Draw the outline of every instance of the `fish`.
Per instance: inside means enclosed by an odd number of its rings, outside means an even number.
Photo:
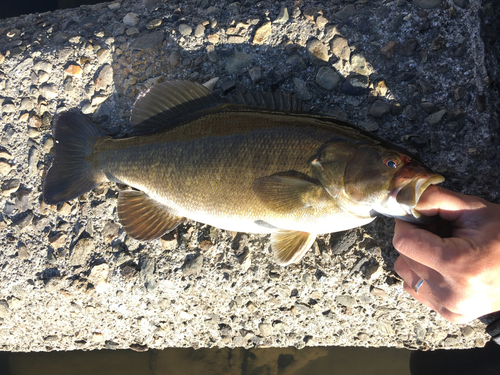
[[[81,113],[69,110],[60,114],[54,122],[55,155],[43,182],[43,199],[48,204],[57,204],[75,199],[107,181],[128,186],[118,192],[117,217],[129,236],[141,241],[151,241],[164,235],[188,219],[235,232],[270,234],[272,254],[277,264],[284,266],[299,262],[313,244],[317,235],[347,230],[367,224],[382,215],[414,222],[425,222],[430,219],[420,214],[414,207],[427,186],[444,182],[444,177],[432,171],[417,158],[401,148],[351,124],[329,116],[302,112],[300,102],[291,92],[239,93],[230,97],[221,97],[200,83],[177,80],[157,84],[138,96],[131,110],[130,125],[136,135],[115,139]]]

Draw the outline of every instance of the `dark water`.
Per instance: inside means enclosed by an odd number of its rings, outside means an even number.
[[[41,13],[55,10],[59,8],[60,9],[76,7],[87,4],[95,4],[103,1],[100,0],[0,0],[0,19],[19,16],[21,15],[33,13]]]
[[[179,349],[151,350],[147,352],[139,353],[130,350],[77,352],[23,353],[0,353],[0,374],[4,375],[64,375],[68,374],[77,375],[97,374],[116,375],[204,375],[208,374],[219,375],[311,375],[320,374],[343,375],[409,375],[409,351],[405,350],[384,348],[380,349],[324,347],[309,347],[299,350],[294,348],[274,349],[198,349]]]

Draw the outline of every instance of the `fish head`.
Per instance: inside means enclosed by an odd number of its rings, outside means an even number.
[[[330,194],[346,210],[362,216],[379,214],[418,223],[426,223],[433,220],[422,215],[414,209],[420,197],[427,187],[433,184],[438,184],[444,181],[444,177],[433,172],[419,161],[413,157],[400,151],[385,148],[380,145],[360,144],[354,144],[346,142],[339,142],[328,146],[328,151],[323,151],[317,159],[312,162],[313,172],[318,178],[323,186]]]

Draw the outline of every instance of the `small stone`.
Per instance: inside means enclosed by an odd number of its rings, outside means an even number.
[[[179,31],[181,35],[185,37],[190,36],[193,30],[193,28],[187,24],[180,24],[178,28]]]
[[[347,295],[339,295],[341,296],[336,296],[335,299],[336,303],[349,308],[353,307],[356,302],[355,298],[351,296]]]
[[[33,109],[33,104],[31,100],[32,99],[27,98],[23,98],[21,102],[20,109],[22,111],[24,110],[29,111]]]
[[[111,10],[115,10],[120,8],[121,5],[120,2],[117,1],[109,4],[108,3],[108,8]]]
[[[49,243],[56,249],[63,247],[65,245],[67,237],[68,236],[60,232],[58,232],[53,235],[49,236],[48,239]]]
[[[364,342],[368,341],[370,337],[368,334],[362,332],[358,334],[358,340]]]
[[[101,64],[105,63],[109,58],[111,54],[110,50],[106,48],[102,48],[98,50],[97,55],[98,63]]]
[[[446,43],[445,39],[441,36],[439,36],[434,39],[433,40],[430,46],[430,50],[432,51],[436,51],[441,50],[444,46],[445,48]]]
[[[50,77],[49,73],[45,72],[44,70],[38,72],[38,81],[41,85],[42,84],[46,82],[47,82]]]
[[[96,90],[98,91],[104,89],[113,82],[113,69],[110,64],[105,64],[102,68],[95,82]]]
[[[66,216],[70,215],[72,210],[72,206],[69,203],[65,202],[58,211],[61,215]]]
[[[362,75],[357,74],[348,76],[341,86],[341,92],[345,94],[354,96],[359,95],[364,95],[367,90],[369,82],[368,77]]]
[[[0,65],[4,63],[5,59],[5,57],[1,52],[0,54]]]
[[[198,255],[193,258],[186,261],[182,267],[182,271],[184,275],[194,275],[199,273],[200,272],[203,265],[203,259],[204,259],[202,255]]]
[[[367,62],[364,56],[360,54],[354,54],[356,55],[351,55],[350,63],[351,65],[351,69],[355,71],[356,73],[368,76],[370,75],[370,73]]]
[[[399,52],[401,55],[409,57],[413,55],[416,51],[418,47],[418,41],[415,39],[411,39],[401,44],[399,48]]]
[[[175,67],[179,65],[181,60],[181,57],[179,52],[177,51],[173,51],[170,55],[168,59],[169,65],[173,67]]]
[[[206,48],[208,59],[213,63],[217,63],[218,61],[218,55],[216,51],[215,52],[215,47],[212,45],[207,45]]]
[[[94,286],[97,293],[101,293],[109,289],[108,277],[109,275],[109,265],[106,263],[101,263],[101,264],[94,266],[91,271],[89,276],[89,280],[91,281]]]
[[[340,80],[340,75],[335,71],[331,68],[326,66],[320,68],[316,76],[316,83],[323,88],[327,90],[333,90],[339,84]]]
[[[373,132],[378,130],[379,128],[379,126],[377,122],[372,120],[366,120],[358,123],[359,126],[368,131]]]
[[[431,125],[434,125],[440,122],[442,118],[447,112],[447,111],[443,109],[432,114],[426,118],[426,122]]]
[[[437,106],[435,103],[431,102],[423,101],[425,102],[421,102],[419,105],[426,113],[431,114],[435,112],[436,112]]]
[[[263,336],[267,336],[272,335],[273,331],[274,330],[272,325],[268,323],[260,323],[259,326],[259,330],[261,335]]]
[[[2,161],[0,161],[0,175],[3,176],[7,175],[9,173],[13,166],[12,167],[9,163]]]
[[[245,42],[245,38],[241,36],[230,36],[228,39],[228,44],[240,44]]]
[[[329,21],[324,17],[322,16],[318,16],[316,20],[316,26],[320,29],[322,30],[326,25]]]
[[[282,24],[286,23],[289,19],[289,15],[288,10],[286,7],[282,7],[278,16],[274,21],[274,23]]]
[[[250,69],[249,68],[249,73],[250,77],[254,83],[257,83],[261,81],[262,77],[262,69],[259,65],[258,67],[254,67]]]
[[[464,87],[457,87],[454,91],[453,95],[455,100],[458,101],[465,97],[466,91]]]
[[[486,109],[486,96],[484,95],[478,95],[476,99],[476,107],[479,113],[481,113],[485,111]]]
[[[133,27],[137,25],[139,23],[140,19],[139,15],[131,12],[131,13],[126,14],[126,15],[123,19],[123,23],[128,26]]]
[[[78,65],[70,65],[63,71],[69,75],[80,76],[82,72],[82,68]]]
[[[69,261],[71,266],[79,266],[84,265],[87,259],[93,251],[95,247],[94,242],[92,238],[82,238],[77,242],[72,251],[70,257]]]
[[[230,80],[228,81],[222,82],[220,85],[220,89],[221,89],[224,95],[225,95],[231,91],[236,88],[236,83],[234,80]]]
[[[372,105],[370,108],[369,113],[372,116],[376,118],[381,118],[385,116],[391,112],[391,108],[390,104],[384,101],[380,100],[376,100]]]
[[[202,24],[198,24],[195,29],[194,34],[195,37],[200,38],[198,37],[203,37],[205,33],[205,26]]]
[[[349,61],[351,52],[348,43],[348,41],[344,38],[338,35],[334,37],[330,43],[330,47],[333,54],[338,58],[342,60]]]
[[[13,157],[10,153],[5,150],[0,149],[0,158],[6,159],[10,160],[14,158]]]
[[[102,235],[104,239],[104,242],[108,244],[112,242],[112,240],[118,236],[120,227],[118,224],[112,221],[109,221],[105,226],[102,231]]]
[[[252,59],[251,55],[248,54],[243,52],[236,52],[228,61],[226,65],[226,70],[228,74],[233,74],[238,72],[250,65],[252,63]]]
[[[218,34],[210,34],[208,37],[208,41],[213,44],[214,44],[218,43],[220,39]]]
[[[370,290],[370,293],[375,296],[383,298],[387,298],[388,297],[388,293],[384,290],[380,288],[374,287]]]
[[[316,39],[312,39],[307,42],[306,48],[309,53],[317,59],[328,62],[327,61],[329,60],[328,49],[323,43]]]
[[[136,27],[129,27],[131,28],[127,28],[127,30],[125,32],[127,36],[134,36],[138,34],[139,34],[139,29]]]
[[[47,99],[53,99],[57,97],[57,86],[53,84],[45,84],[47,85],[42,85],[40,92],[43,97]]]
[[[297,96],[300,100],[306,101],[311,99],[312,95],[307,88],[306,82],[299,78],[293,78],[294,85]]]
[[[395,41],[390,41],[382,47],[380,51],[380,53],[388,59],[390,59],[393,57],[397,44]]]
[[[255,35],[253,41],[254,44],[263,44],[266,39],[268,38],[271,33],[272,29],[272,23],[270,22],[266,22],[266,23],[256,30]]]
[[[3,197],[4,196],[8,196],[13,193],[14,193],[19,189],[20,185],[20,180],[16,179],[12,179],[4,182],[3,183],[1,187]]]
[[[162,25],[162,20],[160,19],[154,19],[146,23],[146,27],[149,31],[150,30],[154,29]]]
[[[442,0],[413,0],[413,4],[420,7],[424,9],[433,9],[438,7],[442,2]]]

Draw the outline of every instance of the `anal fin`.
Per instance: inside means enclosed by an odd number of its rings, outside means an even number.
[[[124,190],[119,193],[117,208],[120,221],[123,226],[129,235],[137,240],[150,241],[160,237],[164,234],[174,229],[186,219],[178,216],[172,210],[152,199],[144,192],[131,190]]]
[[[317,235],[311,233],[286,230],[279,230],[271,234],[271,245],[276,262],[281,266],[285,266],[294,263],[299,262],[312,245]]]

